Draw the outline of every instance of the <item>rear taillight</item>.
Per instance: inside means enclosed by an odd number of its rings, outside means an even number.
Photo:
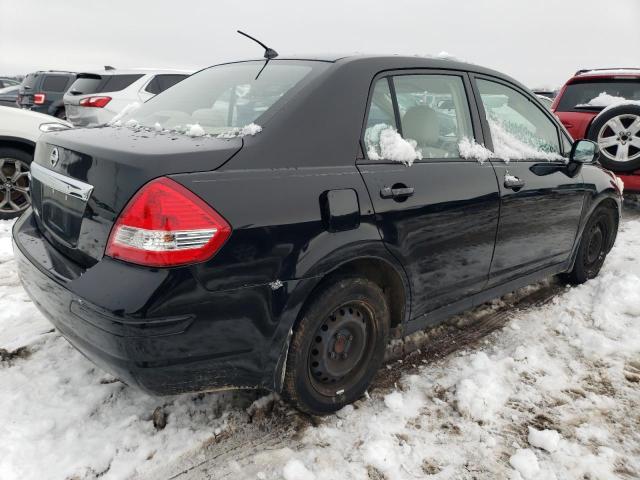
[[[33,103],[36,105],[43,105],[46,99],[46,95],[43,93],[35,93],[33,96]]]
[[[169,178],[161,177],[150,182],[137,192],[123,210],[112,229],[105,254],[114,258],[146,266],[167,267],[201,262],[210,259],[222,246],[231,235],[231,227],[217,212],[191,191]]]
[[[84,98],[79,102],[80,106],[87,107],[103,108],[110,102],[112,98],[107,96],[98,96],[94,97],[90,97]]]

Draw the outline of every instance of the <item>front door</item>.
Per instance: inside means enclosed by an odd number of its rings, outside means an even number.
[[[358,167],[365,181],[371,197],[381,235],[389,250],[403,265],[410,280],[412,300],[412,319],[418,319],[433,310],[467,298],[470,306],[470,295],[482,289],[487,283],[493,252],[499,213],[499,190],[493,167],[489,162],[483,164],[460,157],[458,143],[464,139],[478,138],[478,113],[469,107],[470,84],[466,75],[456,73],[423,71],[377,77],[371,96],[363,142],[367,157],[360,161]]]
[[[568,261],[576,239],[586,191],[581,174],[567,167],[566,157],[569,152],[570,142],[552,119],[551,114],[528,94],[515,86],[489,78],[476,77],[477,97],[481,98],[480,109],[484,113],[485,127],[490,133],[490,138],[496,158],[492,160],[500,184],[501,202],[501,213],[494,258],[491,270],[491,285],[500,284],[522,275],[563,263]]]

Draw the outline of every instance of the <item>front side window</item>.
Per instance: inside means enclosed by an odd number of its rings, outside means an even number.
[[[138,109],[129,113],[120,120],[124,124],[129,124],[152,128],[188,132],[197,126],[196,130],[202,134],[217,135],[231,134],[241,128],[248,126],[269,110],[281,99],[313,69],[321,69],[325,66],[319,63],[314,65],[281,61],[274,61],[267,64],[263,62],[251,62],[222,65],[210,68],[188,77],[145,103]]]
[[[373,92],[365,134],[365,142],[370,159],[381,159],[401,161],[409,155],[409,145],[415,150],[414,159],[433,159],[460,158],[459,145],[463,139],[474,139],[468,103],[462,78],[454,75],[418,74],[420,75],[400,75],[392,78],[400,124],[396,125],[392,98],[385,79],[378,81]],[[394,140],[390,134],[386,137],[380,135],[381,125],[386,125],[397,129],[398,135]],[[400,158],[393,157],[396,152],[404,153],[406,157]],[[387,144],[393,139],[390,149]]]
[[[477,84],[490,128],[495,153],[497,157],[507,160],[543,159],[548,160],[560,159],[561,152],[557,127],[534,102],[516,90],[503,84],[478,78]]]

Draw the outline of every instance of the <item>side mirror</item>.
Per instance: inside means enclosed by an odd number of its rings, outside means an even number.
[[[597,144],[589,140],[582,139],[573,143],[569,158],[570,162],[581,164],[590,164],[595,162],[599,151]]]

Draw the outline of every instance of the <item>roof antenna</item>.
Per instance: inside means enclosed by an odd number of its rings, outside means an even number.
[[[265,44],[253,37],[244,32],[237,30],[237,34],[238,33],[252,40],[257,43],[265,49],[264,58],[268,60],[267,61],[277,57],[278,53],[273,49],[266,46]]]

